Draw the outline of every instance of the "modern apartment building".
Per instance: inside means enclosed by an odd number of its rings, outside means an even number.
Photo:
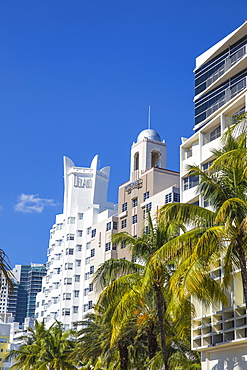
[[[204,171],[208,168],[213,158],[211,150],[220,147],[220,137],[232,121],[231,117],[246,111],[247,101],[247,21],[241,26],[205,52],[196,59],[195,78],[195,117],[194,134],[189,138],[182,138],[180,165],[181,181],[181,202],[197,204],[201,206],[208,206],[200,194],[196,190],[198,178],[187,175],[188,165],[195,164],[200,166]],[[240,272],[236,271],[233,277],[232,285],[227,294],[229,298],[229,306],[225,307],[219,304],[209,307],[196,303],[196,316],[193,321],[192,334],[192,348],[202,352],[202,370],[215,369],[219,370],[228,369],[247,369],[247,324],[246,307],[243,297]],[[219,269],[212,271],[216,279],[220,279],[223,271]]]

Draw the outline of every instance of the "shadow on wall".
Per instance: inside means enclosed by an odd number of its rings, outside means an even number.
[[[230,359],[219,359],[217,364],[212,367],[211,370],[246,370],[247,368],[247,360],[243,357],[237,358],[239,357],[234,357]]]

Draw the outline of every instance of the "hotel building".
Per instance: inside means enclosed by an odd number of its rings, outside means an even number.
[[[187,175],[188,165],[199,165],[204,171],[208,168],[213,158],[212,149],[219,148],[221,136],[232,121],[232,116],[237,115],[246,111],[247,98],[247,21],[241,26],[205,52],[196,59],[195,78],[195,117],[194,134],[189,138],[182,138],[180,165],[181,183],[181,202],[196,204],[204,207],[208,206],[196,189],[198,178]],[[233,278],[232,285],[226,293],[229,299],[228,308],[218,303],[208,308],[195,301],[196,311],[196,316],[193,320],[192,327],[192,348],[202,352],[202,370],[215,369],[220,370],[234,368],[234,370],[247,368],[247,327],[246,306],[244,302],[240,271],[235,271]],[[212,272],[216,280],[220,280],[223,273],[220,268]]]

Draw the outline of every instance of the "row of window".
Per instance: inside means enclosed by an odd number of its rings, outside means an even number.
[[[138,205],[138,198],[134,198],[133,200],[132,198],[132,207],[137,207]],[[128,206],[126,201],[125,203],[122,204],[122,212],[128,211],[127,210]],[[148,191],[144,193],[143,196],[143,201],[144,201],[149,198],[150,194],[149,196],[149,191]]]

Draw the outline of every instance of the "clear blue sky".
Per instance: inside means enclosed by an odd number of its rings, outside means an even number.
[[[121,0],[0,0],[0,79],[1,197],[0,201],[1,231],[1,246],[9,256],[11,265],[18,263],[45,262],[50,228],[54,222],[56,214],[62,212],[63,188],[62,156],[69,156],[77,166],[89,166],[94,154],[99,154],[102,166],[111,165],[111,178],[108,200],[117,202],[117,186],[128,180],[130,147],[140,131],[147,127],[147,107],[151,104],[151,124],[167,142],[167,168],[179,171],[179,148],[181,136],[191,136],[193,125],[193,72],[195,58],[215,43],[241,25],[247,17],[247,0],[209,0],[205,1]]]

